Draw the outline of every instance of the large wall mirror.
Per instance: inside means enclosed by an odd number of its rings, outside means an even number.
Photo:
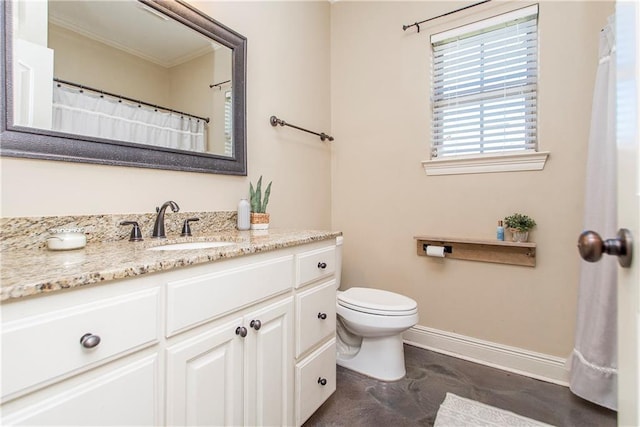
[[[118,1],[74,0],[7,0],[0,7],[2,30],[2,108],[0,153],[5,156],[228,174],[246,175],[245,91],[246,73],[246,38],[179,0],[122,0]]]

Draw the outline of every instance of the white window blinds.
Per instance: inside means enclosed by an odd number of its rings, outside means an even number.
[[[433,63],[432,104],[433,111],[432,146],[432,158],[455,155],[494,154],[498,152],[525,150],[537,150],[537,19],[538,9],[536,5],[431,36]]]

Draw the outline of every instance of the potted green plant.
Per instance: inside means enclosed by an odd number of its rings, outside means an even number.
[[[530,230],[536,226],[535,220],[526,215],[518,213],[515,213],[511,215],[504,218],[504,224],[509,230],[512,234],[513,241],[518,242],[526,242],[528,239],[528,234]]]
[[[251,207],[250,222],[250,228],[256,230],[261,230],[268,229],[269,225],[269,215],[266,211],[270,195],[272,182],[269,182],[264,193],[264,197],[262,194],[262,175],[258,180],[255,188],[250,181],[250,203]]]

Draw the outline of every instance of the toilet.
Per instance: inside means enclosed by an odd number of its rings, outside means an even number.
[[[405,366],[402,333],[418,323],[417,303],[412,299],[399,294],[383,290],[361,287],[353,287],[343,291],[337,291],[336,303],[337,319],[337,364],[341,366],[380,380],[393,381],[403,378],[406,372]],[[342,235],[337,238],[336,263],[336,287],[340,287],[342,253]]]

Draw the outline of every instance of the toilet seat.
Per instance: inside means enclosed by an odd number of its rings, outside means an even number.
[[[346,308],[366,313],[388,316],[405,316],[417,313],[417,302],[410,298],[391,292],[377,289],[354,287],[343,292],[339,292],[337,298],[338,304]]]

